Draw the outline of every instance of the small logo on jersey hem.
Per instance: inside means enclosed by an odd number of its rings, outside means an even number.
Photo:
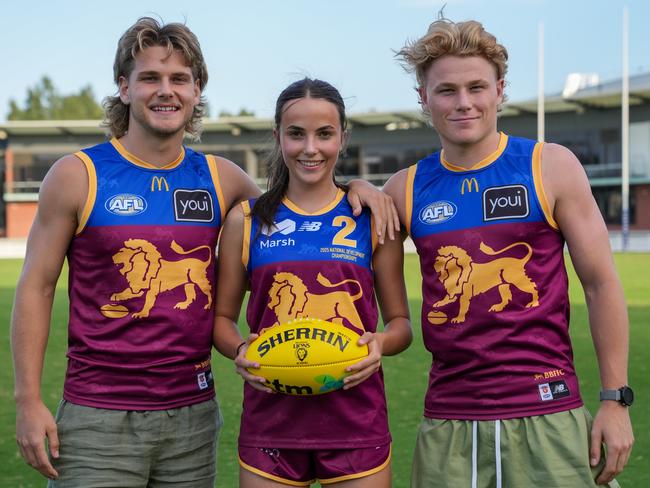
[[[419,220],[426,225],[433,225],[445,222],[453,218],[457,212],[457,208],[454,203],[447,201],[437,201],[428,205],[419,212]]]
[[[106,200],[105,205],[106,210],[115,215],[122,216],[134,216],[143,213],[147,207],[147,202],[143,197],[133,194],[124,193],[122,194],[115,195]]]
[[[483,193],[483,220],[486,221],[517,218],[526,218],[529,214],[529,209],[527,189],[524,185],[507,185],[509,186],[493,187],[487,188]]]
[[[198,386],[200,390],[204,390],[210,387],[213,383],[213,376],[211,370],[207,370],[209,371],[198,373],[197,376],[197,380]]]
[[[201,189],[176,189],[173,194],[174,198],[174,215],[176,221],[205,222],[212,222],[214,218],[214,211],[212,197],[209,191]]]
[[[564,380],[555,381],[547,383],[539,384],[538,387],[540,395],[542,401],[547,401],[554,400],[566,397],[570,395],[570,392],[566,383]]]

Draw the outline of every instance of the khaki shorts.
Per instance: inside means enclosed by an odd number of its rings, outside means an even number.
[[[589,463],[589,443],[592,420],[586,409],[583,407],[559,413],[522,418],[491,421],[471,421],[434,419],[424,418],[420,425],[415,450],[411,481],[411,488],[461,487],[475,488],[566,487],[570,488],[597,487],[594,479],[604,466],[604,454],[599,466],[592,469]],[[611,488],[620,486],[614,481],[607,485]]]
[[[216,476],[216,445],[218,433],[223,422],[217,402],[213,400],[170,410],[131,411],[100,409],[76,405],[63,400],[59,406],[56,417],[60,447],[60,458],[51,460],[60,477],[47,483],[49,488],[66,488],[135,487],[213,488]]]

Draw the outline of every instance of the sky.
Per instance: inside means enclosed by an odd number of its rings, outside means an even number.
[[[33,0],[4,2],[0,19],[0,121],[6,121],[10,98],[23,105],[28,87],[34,86],[44,74],[50,77],[61,94],[70,94],[90,83],[97,101],[116,92],[111,73],[117,41],[123,32],[141,16],[154,15],[166,22],[185,22],[199,38],[210,75],[205,92],[213,117],[222,111],[237,112],[244,107],[261,117],[272,117],[277,95],[290,83],[305,76],[321,78],[335,85],[343,95],[349,113],[418,109],[414,78],[394,59],[394,51],[424,34],[443,6],[445,17],[455,21],[476,19],[508,49],[509,57],[506,92],[511,102],[533,99],[537,93],[538,25],[544,23],[545,93],[560,93],[568,73],[597,73],[603,82],[621,77],[623,5],[629,10],[630,74],[650,72],[650,42],[647,25],[650,21],[650,3],[646,0],[337,0],[197,0],[181,2],[168,0],[111,0],[102,2],[73,0]]]

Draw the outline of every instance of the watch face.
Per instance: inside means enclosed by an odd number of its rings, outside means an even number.
[[[634,395],[633,390],[629,387],[624,387],[620,389],[621,397],[621,403],[628,406],[632,405],[632,404],[634,400]]]

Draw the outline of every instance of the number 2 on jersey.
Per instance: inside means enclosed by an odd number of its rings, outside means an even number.
[[[344,227],[336,233],[332,241],[333,245],[339,245],[352,247],[356,247],[357,241],[353,239],[349,239],[346,237],[356,229],[356,221],[350,217],[338,215],[334,218],[332,224],[335,227]]]

